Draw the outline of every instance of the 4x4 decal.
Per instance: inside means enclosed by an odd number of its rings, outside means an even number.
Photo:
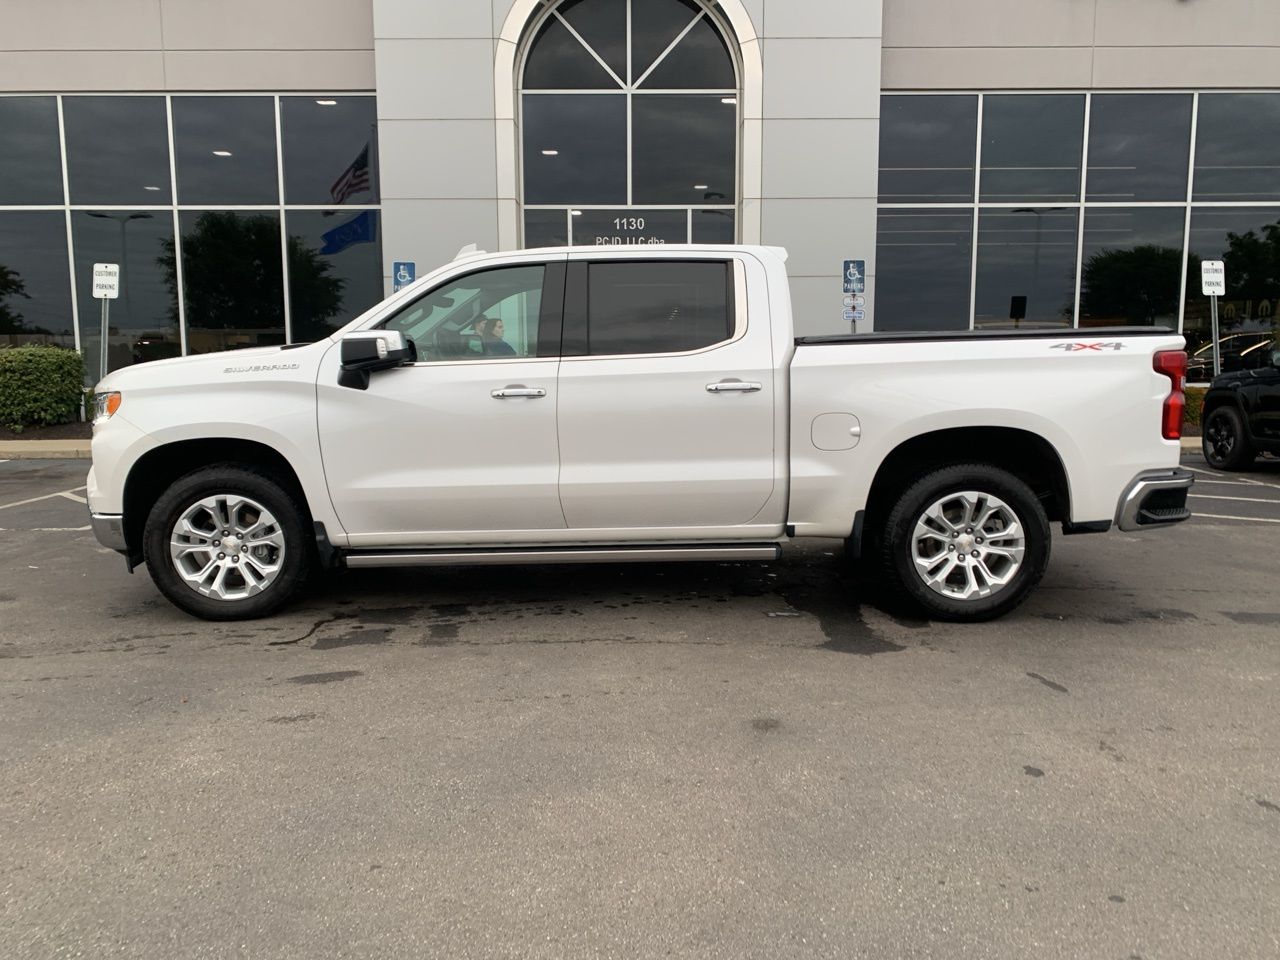
[[[1110,350],[1117,351],[1124,349],[1124,343],[1118,342],[1080,342],[1060,343],[1051,345],[1050,349],[1057,349],[1069,352],[1096,351]]]

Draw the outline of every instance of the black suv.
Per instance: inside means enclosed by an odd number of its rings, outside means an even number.
[[[1280,453],[1280,339],[1259,351],[1265,365],[1222,374],[1214,379],[1205,397],[1202,418],[1203,429],[1202,448],[1206,460],[1212,467],[1223,470],[1233,470],[1250,464],[1259,452]]]

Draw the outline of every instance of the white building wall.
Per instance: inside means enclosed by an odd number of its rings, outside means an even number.
[[[952,0],[885,0],[883,87],[888,90],[1067,88],[1073,89],[1263,87],[1280,87],[1280,4],[1273,0],[975,0],[960,7]]]
[[[374,83],[372,12],[368,0],[219,0],[215,3],[190,0],[3,0],[0,33],[0,91],[67,92],[126,91],[311,91],[372,90]]]

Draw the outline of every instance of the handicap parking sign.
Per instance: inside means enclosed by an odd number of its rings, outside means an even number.
[[[393,285],[393,292],[397,291],[410,284],[416,279],[416,261],[398,261],[393,263],[392,273]]]
[[[843,271],[843,293],[848,294],[861,294],[865,292],[865,260],[845,260]]]

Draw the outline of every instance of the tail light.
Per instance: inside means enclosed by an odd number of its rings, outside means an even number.
[[[1171,383],[1171,391],[1164,401],[1162,415],[1162,434],[1165,439],[1176,440],[1181,438],[1185,406],[1185,398],[1184,389],[1186,380],[1187,354],[1183,351],[1161,351],[1154,354],[1153,365],[1155,371],[1168,377]]]

